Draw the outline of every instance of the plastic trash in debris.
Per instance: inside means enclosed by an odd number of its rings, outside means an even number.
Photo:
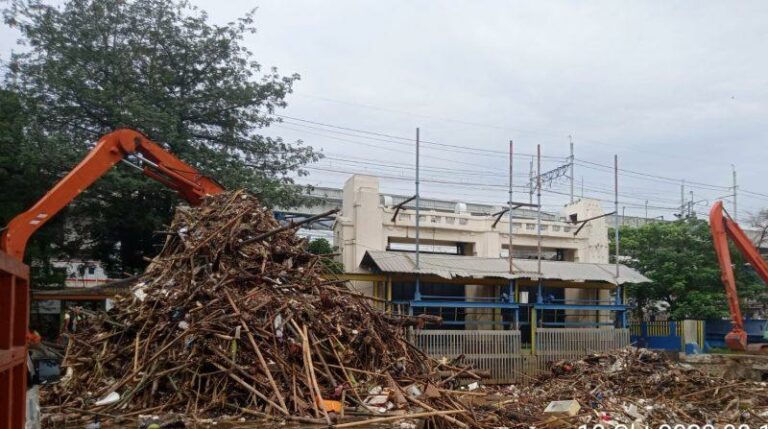
[[[375,386],[370,389],[369,388],[368,394],[371,395],[380,395],[383,389],[381,386]]]
[[[72,380],[74,374],[74,370],[71,366],[66,368],[66,371],[64,376],[59,380],[59,384],[61,385],[65,385]]]
[[[564,400],[560,401],[553,401],[548,404],[544,411],[545,414],[558,417],[569,417],[574,416],[578,413],[581,408],[580,404],[575,400]]]
[[[388,401],[388,395],[382,394],[378,394],[380,395],[373,395],[366,398],[364,402],[368,405],[375,406],[381,406],[387,403]]]
[[[102,406],[112,404],[117,402],[121,399],[119,393],[115,392],[112,392],[107,395],[101,399],[95,402],[94,406]]]
[[[341,413],[343,406],[342,402],[335,400],[321,399],[322,405],[326,412],[333,412],[337,414]]]
[[[421,390],[416,384],[411,384],[406,388],[406,392],[410,398],[417,398],[421,396],[423,392]]]
[[[180,321],[178,324],[178,327],[182,330],[186,330],[190,327],[189,326],[188,322],[184,321]]]
[[[274,319],[273,325],[275,330],[275,335],[278,339],[282,339],[283,337],[283,320],[281,314],[277,314]]]
[[[634,404],[630,404],[629,406],[625,405],[623,407],[625,414],[626,414],[631,417],[636,421],[640,420],[641,421],[643,420],[643,416],[640,413],[637,406]]]
[[[477,382],[473,382],[467,385],[467,390],[472,391],[473,391],[479,388],[479,383]]]
[[[622,359],[617,359],[609,368],[606,373],[615,373],[621,371],[623,367],[624,363]]]
[[[141,302],[143,302],[146,297],[146,293],[144,291],[146,284],[145,282],[140,282],[135,285],[133,289],[133,296]]]

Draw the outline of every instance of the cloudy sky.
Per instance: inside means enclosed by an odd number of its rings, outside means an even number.
[[[258,33],[246,41],[264,67],[276,66],[283,74],[299,73],[302,77],[283,112],[286,121],[266,132],[292,140],[299,139],[324,151],[328,158],[311,167],[307,184],[340,187],[352,171],[380,174],[384,191],[413,194],[414,128],[421,128],[424,196],[490,203],[506,201],[508,139],[516,141],[515,185],[526,186],[531,153],[541,144],[544,171],[566,163],[570,134],[575,144],[576,194],[599,198],[609,210],[612,204],[613,177],[609,167],[617,153],[620,166],[620,205],[628,215],[644,216],[647,199],[648,215],[669,218],[680,204],[680,182],[686,180],[685,197],[693,190],[696,211],[703,214],[716,198],[732,193],[731,163],[738,170],[740,219],[768,205],[768,188],[763,177],[768,154],[767,140],[768,96],[768,2],[721,2],[423,1],[224,1],[192,0],[219,22],[226,22],[257,6]],[[555,210],[567,200],[568,179],[560,178],[544,188],[544,209]],[[3,28],[0,55],[6,56],[12,47],[13,32]],[[517,187],[515,200],[527,200],[527,191]]]

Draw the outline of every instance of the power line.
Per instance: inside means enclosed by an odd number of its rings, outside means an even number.
[[[361,164],[374,166],[384,168],[414,171],[414,167],[407,165],[393,165],[376,162],[372,160],[365,159],[361,161],[358,159],[348,159],[340,157],[333,157],[333,159],[341,163],[356,165]],[[455,175],[465,173],[474,177],[479,175],[470,170],[443,169],[437,174],[448,174]],[[613,191],[593,186],[585,186],[584,188],[593,192],[608,195],[613,195]],[[621,195],[625,198],[640,200],[647,200],[647,196],[636,193],[630,194],[622,193]],[[659,198],[655,200],[669,203],[674,202],[678,202],[675,200]],[[500,175],[493,172],[492,176],[496,177]],[[331,164],[325,168],[334,168]],[[521,174],[520,177],[528,177],[524,174]],[[494,186],[503,186],[501,185],[491,184]],[[527,185],[522,187],[527,190]],[[556,184],[558,187],[564,185]],[[327,159],[332,157],[325,157]]]
[[[527,130],[513,127],[455,119],[417,113],[359,103],[344,101],[326,97],[304,94],[296,94],[297,96],[353,106],[417,117],[432,119],[446,122],[492,129],[511,131],[527,134],[546,136],[552,138],[563,139],[567,137],[568,133],[562,134],[546,132],[538,130]],[[604,141],[591,138],[580,138],[579,142],[591,143],[612,148],[616,146],[614,143]],[[656,155],[660,155],[656,152],[628,147],[625,149],[641,153],[646,153]],[[672,156],[678,158],[683,158],[682,156],[673,154],[664,154],[664,156]],[[691,155],[686,155],[685,159],[689,160]]]
[[[497,191],[501,189],[508,189],[508,185],[493,184],[489,183],[467,182],[454,181],[438,179],[423,178],[419,180],[426,183],[444,184],[488,191]],[[344,174],[363,174],[367,172],[351,170],[342,170],[330,168],[318,167],[306,167],[307,169]],[[410,182],[414,179],[411,177],[394,176],[386,174],[379,174],[378,177],[394,180],[406,181]],[[569,193],[556,191],[551,189],[542,189],[543,192],[557,195],[568,196]],[[672,211],[679,210],[679,207],[665,206],[649,206],[650,207]],[[632,207],[641,208],[646,206],[643,204],[638,204],[624,201],[622,204],[628,207]],[[613,202],[612,200],[597,198],[591,198],[597,200],[604,202]],[[528,190],[527,186],[517,185],[515,188]],[[624,197],[632,198],[629,195]]]
[[[620,168],[619,171],[622,172],[644,177],[654,178],[668,181],[672,183],[680,184],[683,179],[678,179],[646,173]],[[727,190],[731,188],[727,186],[715,185],[692,181],[685,180],[686,185],[693,184],[702,187],[706,187],[713,188],[710,190]],[[577,158],[577,161],[613,170],[613,167],[608,165],[598,163]]]
[[[284,119],[306,123],[334,129],[369,135],[379,137],[385,137],[391,139],[401,140],[397,142],[390,140],[382,140],[389,142],[403,145],[403,141],[408,142],[413,142],[413,138],[377,132],[344,126],[336,125],[273,113],[271,115]],[[424,144],[476,152],[485,153],[494,155],[507,155],[508,153],[504,151],[472,147],[472,146],[450,144],[427,140],[419,141]],[[562,156],[542,156],[542,158],[553,159],[561,161],[568,157]],[[515,153],[519,156],[532,157],[536,154],[526,153]],[[357,135],[345,134],[352,136],[357,137],[372,138]],[[293,123],[292,125],[301,125]],[[316,126],[311,128],[317,129]]]
[[[411,146],[412,138],[333,124],[274,113],[271,115],[284,119],[300,122],[304,124],[289,123],[293,125],[307,127],[312,129],[355,137],[376,140],[395,144]],[[440,147],[444,150],[463,153],[469,153],[480,156],[488,156],[507,155],[506,151],[479,148],[463,145],[450,144],[426,140],[421,143]],[[670,183],[678,184],[684,179],[679,179],[647,173],[626,169],[619,169],[620,174],[626,177],[627,174],[644,178],[655,179]],[[711,190],[729,190],[728,186],[717,185],[694,181],[686,180],[686,184],[692,187]],[[589,168],[593,166],[611,170],[612,166],[575,157],[575,162],[581,166]],[[563,156],[542,156],[545,158],[562,162],[568,158]],[[530,157],[535,155],[521,152],[515,155]],[[346,133],[333,130],[349,131],[357,134]],[[324,128],[313,127],[305,124],[316,125]],[[300,132],[304,130],[294,130]],[[768,197],[764,194],[760,196]],[[281,124],[273,124],[279,126]],[[752,192],[754,194],[761,194]]]
[[[294,126],[329,133],[395,144],[408,147],[412,146],[412,138],[348,127],[279,114],[273,116],[300,123],[288,122]],[[433,141],[423,141],[424,144],[436,146],[432,149],[479,156],[487,156],[495,158],[499,155],[507,155],[506,151],[479,148],[470,146],[444,143]],[[620,174],[626,177],[677,186],[683,179],[676,178],[626,169],[620,169]],[[372,147],[382,150],[389,150],[402,153],[397,149],[327,135],[314,133],[305,129],[298,129],[285,126],[282,122],[273,125],[299,132],[323,137],[344,142]],[[695,181],[686,180],[686,185],[691,188],[708,191],[724,191],[732,189],[730,187]],[[599,171],[612,171],[612,166],[579,158],[574,161],[581,167]],[[423,157],[455,164],[486,168],[487,164],[472,163],[465,160],[456,160],[426,155]],[[768,194],[742,189],[746,198],[763,201],[768,200]],[[563,162],[568,157],[558,156],[544,156],[551,162]],[[516,154],[523,157],[532,157],[534,154],[522,153]],[[486,174],[496,174],[486,170]],[[729,198],[729,195],[717,198]],[[432,167],[436,172],[439,167]],[[481,175],[481,170],[474,174]],[[467,175],[473,173],[467,170]],[[597,192],[607,192],[602,189]],[[656,195],[653,191],[650,195]],[[659,199],[665,198],[652,197]]]

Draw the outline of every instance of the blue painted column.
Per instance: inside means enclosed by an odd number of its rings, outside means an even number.
[[[420,279],[418,274],[417,274],[415,283],[413,301],[420,301],[422,300],[422,296],[420,288]],[[413,316],[413,306],[409,306],[409,315]]]
[[[536,304],[543,304],[543,282],[539,278],[537,288],[537,293]],[[536,320],[537,326],[543,318],[543,310],[538,310],[534,305],[534,312],[536,312]]]
[[[418,275],[417,274],[415,285],[414,296],[414,300],[416,301],[420,301],[422,300],[422,296],[420,288],[420,279]]]
[[[515,280],[510,280],[507,288],[508,302],[512,304],[518,302],[517,289]],[[519,330],[519,309],[515,308],[513,311],[513,319],[512,330]]]

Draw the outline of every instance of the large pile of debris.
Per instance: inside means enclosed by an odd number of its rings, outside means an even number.
[[[509,397],[496,405],[509,419],[537,427],[556,427],[561,424],[613,427],[620,425],[627,427],[662,427],[662,425],[689,424],[737,425],[745,423],[753,426],[768,423],[768,382],[732,381],[706,375],[686,364],[673,362],[664,355],[650,350],[629,347],[616,352],[592,355],[575,361],[565,360],[552,363],[551,373],[541,377],[523,390],[510,385],[503,394]],[[555,404],[560,410],[544,410],[551,401],[562,401]]]
[[[211,197],[199,208],[180,208],[167,232],[166,244],[129,295],[119,298],[111,311],[84,323],[77,334],[70,337],[63,366],[68,371],[62,382],[45,392],[44,409],[53,420],[91,418],[135,418],[140,415],[177,413],[192,418],[270,418],[328,424],[341,416],[387,421],[402,418],[404,413],[430,419],[436,427],[480,427],[497,423],[494,416],[484,420],[458,400],[458,393],[447,388],[458,377],[480,378],[472,369],[431,360],[405,340],[404,327],[422,322],[419,318],[390,315],[374,310],[369,302],[339,282],[322,277],[320,258],[305,251],[305,242],[275,220],[270,211],[245,191],[236,191]]]

